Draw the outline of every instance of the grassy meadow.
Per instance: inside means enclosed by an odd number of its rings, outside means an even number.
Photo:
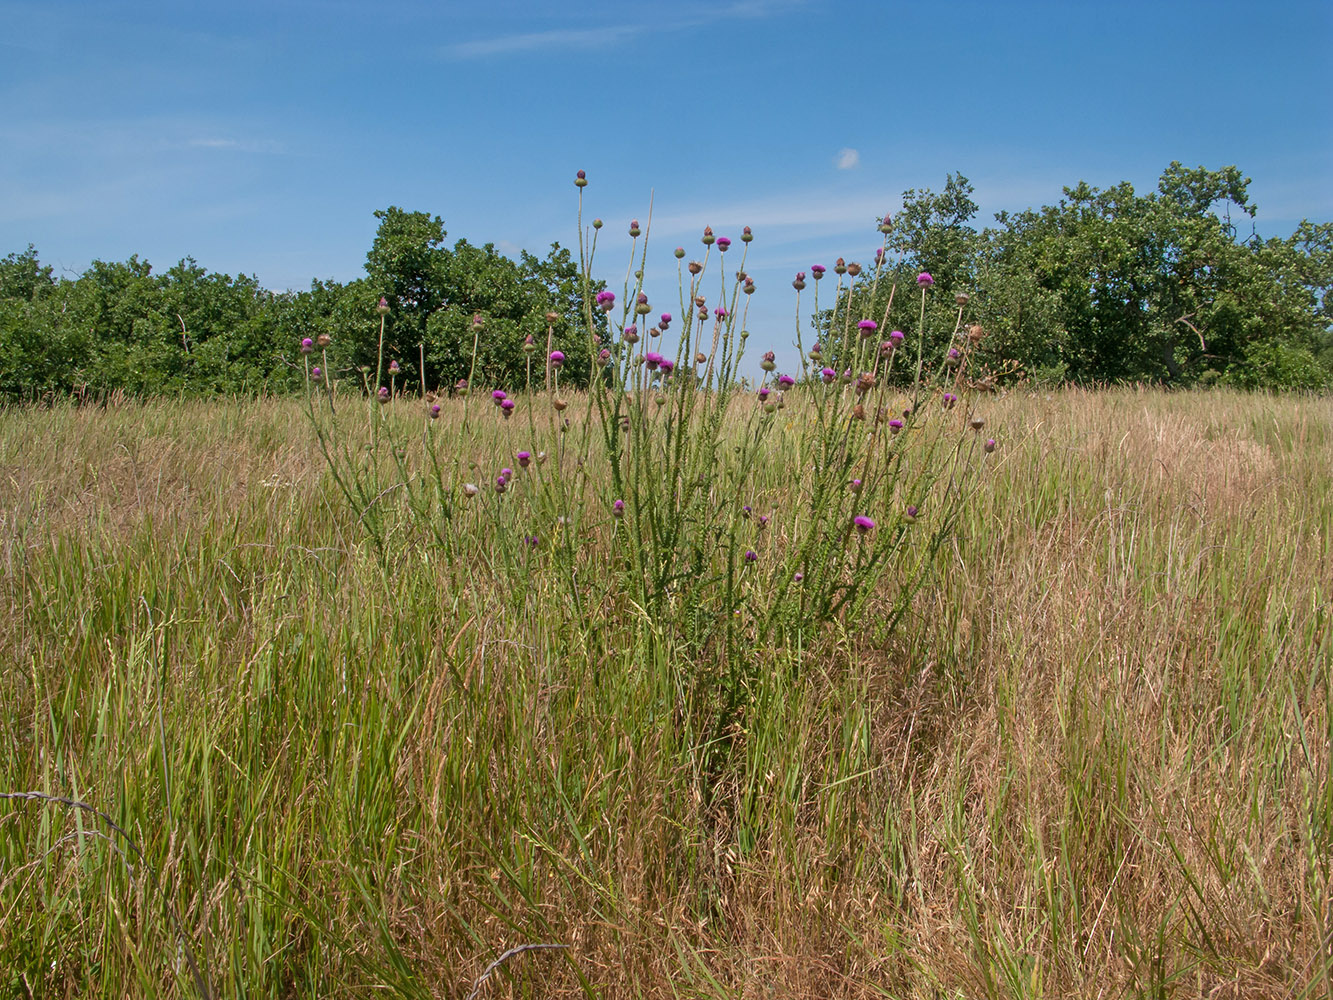
[[[693,684],[726,666],[613,587],[574,617],[552,587],[506,585],[541,572],[487,491],[460,507],[448,559],[404,527],[386,527],[382,560],[335,482],[300,401],[173,402],[0,411],[0,792],[70,798],[102,812],[40,797],[0,799],[0,996],[468,997],[493,959],[523,943],[566,945],[515,954],[475,989],[477,997],[1308,998],[1328,996],[1333,976],[1333,798],[1329,683],[1333,660],[1333,400],[1259,395],[1072,390],[982,397],[974,403],[998,444],[950,536],[896,628],[880,628],[895,604],[890,577],[859,619],[748,646],[743,700],[715,727]],[[433,428],[456,473],[486,482],[485,456],[554,445],[554,427],[490,418],[466,436],[452,399]],[[748,480],[757,509],[785,510],[800,401],[778,417]],[[407,442],[422,431],[420,403],[388,407]],[[359,404],[338,419],[365,421]]]

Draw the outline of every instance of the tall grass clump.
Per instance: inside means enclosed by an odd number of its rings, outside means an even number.
[[[527,341],[527,377],[524,386],[475,385],[471,379],[406,395],[396,379],[398,361],[380,356],[374,382],[365,382],[366,428],[336,422],[329,380],[317,371],[308,381],[308,410],[332,474],[380,553],[387,575],[411,552],[432,553],[461,590],[503,593],[514,613],[550,616],[554,606],[570,643],[611,619],[630,624],[635,644],[666,658],[678,687],[713,716],[710,738],[734,719],[767,655],[809,643],[826,627],[859,628],[872,594],[892,594],[891,609],[874,623],[881,638],[893,631],[973,492],[992,442],[962,391],[961,363],[971,342],[956,335],[946,357],[924,356],[926,301],[935,292],[930,274],[919,276],[916,307],[902,310],[912,335],[886,329],[892,313],[845,322],[807,350],[801,345],[800,274],[796,278],[798,368],[779,374],[772,349],[746,369],[748,305],[757,286],[745,269],[753,235],[747,226],[736,244],[706,227],[696,259],[675,248],[678,295],[665,312],[644,293],[652,226],[631,222],[626,267],[617,290],[596,291],[593,275],[606,251],[600,218],[584,226],[585,175],[580,171],[578,221],[583,323],[569,343]],[[566,352],[585,351],[595,375],[585,388],[560,384]],[[400,406],[422,406],[420,434],[406,435],[388,413]],[[438,433],[448,394],[463,398],[450,411],[462,426]],[[485,316],[473,317],[474,354],[485,335]],[[797,430],[777,441],[772,431],[782,424]],[[961,330],[966,296],[961,296],[955,335]],[[875,278],[885,266],[882,246],[876,255]],[[758,385],[742,373],[759,368]],[[827,269],[813,265],[816,283]]]

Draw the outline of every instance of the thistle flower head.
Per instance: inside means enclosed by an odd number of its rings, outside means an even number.
[[[500,476],[507,484],[512,478],[514,473],[511,468],[505,467],[500,472]]]
[[[726,252],[729,248],[731,244],[731,240],[725,236],[723,237],[719,237],[716,242],[717,247],[720,252]]]
[[[814,264],[810,266],[810,272],[814,280],[819,280],[823,277],[826,270],[825,266],[820,264]]]
[[[314,348],[314,341],[310,338],[304,338],[301,342],[300,349],[302,354],[310,354]]]
[[[757,397],[762,402],[767,400],[772,391],[771,387],[765,386],[761,386],[757,391]]]
[[[391,396],[390,389],[387,387],[380,387],[377,394],[378,398],[381,403],[388,403]]]
[[[391,360],[388,366],[388,370],[390,374],[397,374],[401,371],[400,366],[397,360]]]
[[[758,559],[758,554],[753,550],[747,550],[744,556],[745,561],[748,563],[755,563]]]
[[[512,399],[506,399],[500,402],[501,411],[504,417],[508,418],[514,410],[516,405]]]
[[[844,258],[840,257],[835,260],[834,272],[840,276],[847,272],[847,266]]]
[[[994,452],[996,446],[996,442],[993,438],[986,441],[984,447],[984,451],[988,454]]]
[[[804,289],[805,285],[805,272],[798,272],[792,284],[797,291]]]
[[[493,400],[498,407],[507,397],[507,394],[504,390],[496,389],[491,394]]]
[[[563,365],[565,358],[564,352],[557,350],[550,351],[549,358],[550,364],[555,368],[559,368]]]
[[[904,425],[902,420],[897,418],[891,418],[888,422],[892,434],[896,434],[902,431]]]
[[[863,319],[858,322],[857,326],[861,336],[866,337],[870,337],[874,335],[878,328],[878,323],[869,319]]]
[[[586,171],[582,170],[578,170],[576,174],[575,184],[579,187],[583,187],[587,185]]]
[[[753,234],[750,226],[744,226],[742,232],[742,237],[741,235],[742,242],[747,243],[751,242],[753,239]]]
[[[857,515],[853,520],[853,525],[859,534],[864,535],[875,528],[875,523],[870,517],[863,515]]]
[[[516,455],[516,460],[521,468],[526,468],[530,465],[531,459],[531,454],[527,451],[519,451]]]
[[[329,346],[331,342],[331,338],[329,334],[325,333],[320,333],[316,339],[317,345],[322,348],[325,348]]]
[[[774,371],[776,367],[775,352],[771,351],[767,351],[762,356],[760,366],[762,370],[769,372]]]
[[[659,352],[650,351],[645,354],[645,362],[650,371],[654,371],[658,369],[661,364],[665,359]]]
[[[830,367],[824,367],[821,371],[821,375],[822,381],[826,384],[832,384],[836,378],[836,371]]]
[[[929,272],[921,272],[917,278],[917,282],[923,289],[934,284],[934,280],[932,276]]]
[[[669,313],[662,313],[660,317],[659,316],[661,330],[666,330],[672,321],[672,315]]]
[[[678,260],[684,258],[686,252],[683,247],[677,247],[674,251],[674,255]]]
[[[719,321],[725,319],[727,315],[727,310],[723,307],[719,306],[714,309],[714,315]]]
[[[895,330],[890,333],[889,338],[895,348],[901,344],[905,338],[904,333],[899,330]]]
[[[615,300],[615,294],[608,290],[604,290],[597,293],[595,300],[598,307],[607,312],[614,308]]]
[[[660,369],[663,375],[668,375],[674,370],[674,362],[664,358],[660,364]]]
[[[857,494],[861,492],[863,485],[861,478],[853,478],[849,484],[849,488],[852,493]]]
[[[630,222],[629,229],[629,234],[632,237],[637,238],[641,233],[640,225],[638,220],[635,219]]]
[[[701,239],[702,243],[706,245],[711,245],[716,241],[712,231],[711,226],[706,226]]]
[[[441,412],[441,406],[437,403],[430,406],[429,413],[431,419],[438,419]]]
[[[784,389],[790,388],[795,385],[795,379],[791,376],[786,374],[782,374],[777,377],[777,382],[780,387]]]
[[[385,297],[381,297],[378,302],[376,310],[379,314],[383,315],[388,313],[390,308],[386,298]]]
[[[617,499],[613,501],[612,508],[612,513],[615,518],[623,518],[625,510],[625,502],[621,499]]]
[[[313,381],[318,382],[322,379],[322,368],[316,366],[311,369],[310,376]]]

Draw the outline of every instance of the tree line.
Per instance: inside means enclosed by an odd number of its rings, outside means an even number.
[[[492,244],[477,247],[461,239],[448,248],[440,217],[391,207],[376,214],[380,222],[361,278],[345,283],[315,280],[307,291],[275,292],[262,288],[255,277],[209,272],[189,257],[159,274],[136,255],[123,262],[94,261],[78,278],[58,278],[31,245],[0,260],[0,400],[21,401],[64,395],[97,396],[117,392],[138,396],[284,393],[299,390],[306,375],[299,344],[328,337],[329,368],[341,376],[376,367],[380,325],[379,300],[387,301],[384,354],[401,365],[400,385],[452,386],[471,373],[474,315],[482,318],[486,335],[477,338],[476,380],[489,384],[521,385],[526,373],[525,339],[545,350],[548,334],[568,353],[561,377],[578,382],[588,377],[589,359],[572,331],[582,328],[582,285],[577,262],[557,243],[543,259],[522,251],[516,261],[499,253]]]
[[[1155,191],[1141,195],[1127,182],[1102,191],[1085,183],[1066,188],[1057,204],[995,217],[995,225],[977,230],[971,184],[960,174],[949,175],[942,191],[906,191],[903,209],[888,222],[885,274],[866,269],[820,325],[837,327],[846,315],[879,317],[895,284],[891,323],[913,331],[920,299],[914,297],[916,274],[928,271],[936,281],[927,302],[928,353],[946,352],[958,321],[954,294],[968,294],[964,323],[981,325],[980,360],[997,373],[1018,372],[1044,383],[1106,384],[1140,382],[1180,386],[1223,384],[1246,388],[1327,390],[1333,383],[1333,224],[1303,221],[1289,237],[1265,239],[1243,229],[1258,211],[1247,195],[1251,180],[1233,166],[1214,171],[1176,164],[1163,171]]]
[[[1303,222],[1285,239],[1256,235],[1247,179],[1235,166],[1215,171],[1172,164],[1146,196],[1125,182],[1103,191],[1083,183],[1066,189],[1056,205],[996,216],[994,225],[977,229],[972,185],[960,173],[948,176],[941,192],[908,190],[901,211],[881,223],[887,231],[885,265],[863,267],[833,308],[814,319],[825,333],[856,317],[881,316],[895,287],[890,325],[915,330],[917,273],[930,272],[936,283],[926,302],[927,352],[947,352],[958,320],[955,294],[967,294],[966,324],[981,327],[975,371],[1055,383],[1103,384],[1136,381],[1182,386],[1224,384],[1247,388],[1326,390],[1333,386],[1333,224]],[[476,342],[478,382],[522,386],[529,357],[546,349],[548,331],[567,358],[561,378],[576,385],[590,377],[590,358],[576,332],[584,326],[583,286],[576,260],[556,243],[543,259],[522,251],[516,260],[462,239],[447,247],[440,217],[390,206],[382,211],[363,277],[346,283],[317,280],[305,291],[272,292],[252,277],[208,272],[189,257],[159,274],[135,255],[125,262],[95,261],[77,278],[58,278],[32,247],[0,259],[0,399],[17,401],[71,394],[194,395],[281,393],[298,389],[305,374],[296,345],[328,336],[330,367],[338,374],[376,365],[380,297],[388,304],[385,355],[400,361],[402,384],[452,385],[469,374]],[[474,338],[473,316],[482,316],[486,335]]]

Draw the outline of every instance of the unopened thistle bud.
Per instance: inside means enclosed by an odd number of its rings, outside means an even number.
[[[761,369],[767,372],[771,372],[775,370],[776,366],[775,357],[775,352],[768,351],[763,354],[760,365]]]
[[[634,238],[636,238],[641,235],[641,231],[638,219],[630,221],[629,231],[629,235]]]
[[[376,310],[380,315],[387,314],[390,310],[389,305],[385,297],[380,297]]]
[[[841,276],[847,272],[847,266],[844,258],[840,257],[835,260],[834,270],[837,275]]]
[[[742,242],[747,243],[747,244],[753,240],[752,228],[746,225],[743,229],[741,238]]]
[[[581,188],[586,186],[588,182],[586,176],[586,172],[583,170],[578,170],[576,174],[575,185]]]
[[[706,226],[703,233],[701,240],[704,245],[711,245],[716,241],[710,226]]]

